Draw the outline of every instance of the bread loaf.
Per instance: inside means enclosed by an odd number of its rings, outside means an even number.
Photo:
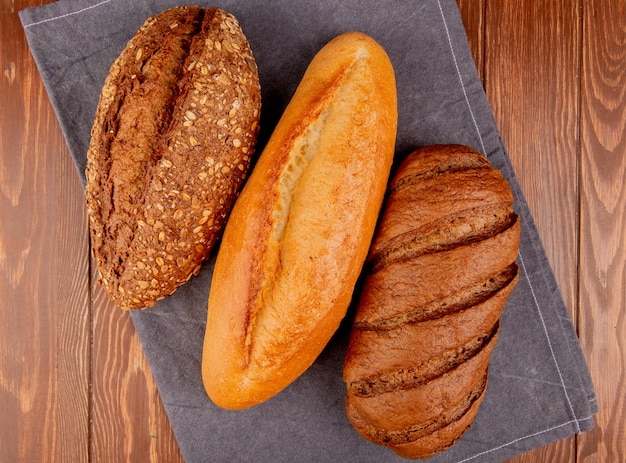
[[[323,47],[311,62],[235,205],[225,230],[216,261],[208,303],[208,314],[203,356],[203,379],[208,395],[219,406],[231,409],[246,408],[267,400],[286,387],[310,366],[330,339],[345,314],[369,247],[385,192],[394,152],[397,118],[395,79],[392,66],[384,50],[370,37],[358,32],[350,32],[339,36]]]
[[[260,106],[260,88],[255,62],[248,43],[236,19],[231,15],[217,8],[190,7],[173,8],[147,20],[126,46],[112,66],[104,84],[91,133],[86,172],[86,193],[92,248],[102,283],[108,295],[116,305],[125,309],[150,307],[158,300],[172,293],[198,271],[220,234],[233,202],[247,173],[257,136]]]
[[[516,260],[519,243],[519,218],[512,209],[513,197],[507,182],[486,158],[468,147],[456,145],[436,145],[420,149],[409,155],[399,167],[391,183],[382,218],[367,259],[365,283],[359,300],[344,366],[344,378],[347,388],[346,412],[355,429],[365,438],[377,444],[388,446],[401,456],[414,459],[429,457],[450,447],[470,426],[485,395],[490,354],[498,337],[501,311],[518,278]]]

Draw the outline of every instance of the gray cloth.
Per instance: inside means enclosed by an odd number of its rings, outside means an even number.
[[[522,276],[503,312],[500,338],[492,357],[487,396],[472,427],[452,449],[432,458],[433,462],[501,461],[527,450],[592,428],[597,406],[588,370],[577,338],[493,118],[469,50],[464,29],[455,0],[402,1],[378,0],[311,1],[307,0],[217,0],[203,6],[217,5],[234,14],[239,20],[257,59],[262,87],[262,129],[258,148],[262,148],[314,54],[330,39],[347,30],[360,30],[372,36],[386,49],[396,69],[399,103],[398,159],[419,146],[436,143],[464,143],[487,155],[509,180],[516,198],[515,208],[522,218],[522,239],[518,262]],[[403,461],[389,450],[367,442],[354,431],[345,415],[342,367],[350,326],[349,316],[313,366],[282,393],[267,402],[244,411],[224,411],[213,405],[204,392],[200,371],[202,347],[213,258],[204,265],[200,274],[150,311],[132,313],[132,317],[186,462],[232,461],[279,462],[385,462]],[[83,185],[89,134],[101,87],[110,65],[146,18],[178,3],[174,1],[65,0],[20,12],[27,39],[60,122]]]

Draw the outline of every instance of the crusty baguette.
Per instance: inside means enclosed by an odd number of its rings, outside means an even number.
[[[468,147],[455,145],[435,145],[414,151],[400,166],[391,183],[383,214],[366,263],[366,278],[359,301],[344,366],[344,379],[347,387],[346,412],[355,429],[369,441],[386,446],[405,458],[426,458],[449,448],[469,428],[485,395],[490,355],[498,338],[501,312],[518,279],[516,260],[519,243],[519,219],[512,209],[513,197],[507,182],[486,158]]]
[[[397,108],[394,72],[388,56],[372,38],[356,31],[339,35],[319,51],[308,68],[235,205],[225,230],[216,261],[209,298],[202,370],[207,393],[217,405],[230,409],[246,408],[267,400],[286,387],[310,366],[334,333],[345,314],[369,247],[383,199],[393,157],[397,120]]]
[[[260,106],[260,88],[255,62],[246,38],[233,16],[217,8],[177,7],[148,19],[126,46],[112,66],[103,87],[91,135],[86,174],[86,197],[89,215],[92,247],[103,286],[115,304],[125,309],[146,308],[173,292],[199,270],[202,263],[219,237],[229,211],[247,173],[257,136]]]

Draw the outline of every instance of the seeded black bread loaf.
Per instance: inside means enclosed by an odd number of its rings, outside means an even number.
[[[429,457],[450,447],[470,426],[485,395],[490,354],[497,340],[501,311],[518,278],[516,259],[519,243],[519,218],[512,209],[513,197],[507,182],[486,158],[468,147],[456,145],[434,145],[415,151],[401,164],[390,185],[384,211],[366,263],[367,271],[354,322],[344,366],[344,380],[347,386],[346,412],[355,429],[368,440],[389,447],[401,456],[414,459]]]
[[[256,65],[248,43],[235,17],[217,8],[207,9],[189,6],[170,9],[153,18],[149,18],[130,41],[112,66],[104,84],[91,134],[91,142],[88,152],[86,197],[89,215],[91,242],[102,285],[116,305],[125,309],[146,308],[173,292],[197,272],[219,236],[237,194],[248,171],[257,136],[260,110],[260,89]]]

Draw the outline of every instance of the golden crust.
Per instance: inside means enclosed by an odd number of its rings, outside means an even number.
[[[208,393],[215,403],[226,408],[244,408],[260,403],[282,390],[310,366],[337,328],[349,305],[354,287],[366,256],[382,202],[393,157],[397,119],[395,80],[391,63],[382,48],[369,37],[360,33],[347,33],[331,41],[314,58],[270,139],[232,212],[217,259],[210,296],[203,360],[203,379]]]

